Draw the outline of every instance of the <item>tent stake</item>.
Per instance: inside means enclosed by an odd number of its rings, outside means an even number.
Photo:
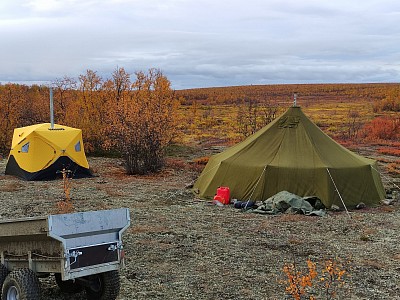
[[[336,185],[330,172],[328,168],[326,168],[327,171],[332,181],[336,191],[337,192],[342,203],[346,211],[346,212],[350,219],[351,219],[351,217],[348,210],[340,193]]]

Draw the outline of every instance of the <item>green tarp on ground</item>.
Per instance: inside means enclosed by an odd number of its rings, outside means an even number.
[[[310,203],[308,199],[320,201],[314,197],[305,197],[303,198],[297,195],[290,193],[286,191],[282,191],[264,201],[255,209],[251,211],[255,213],[266,214],[273,214],[273,215],[281,213],[296,214],[312,215],[321,216],[325,216],[327,212],[323,209],[317,209]]]
[[[386,196],[377,167],[376,161],[357,155],[337,143],[324,133],[304,115],[300,107],[291,107],[281,116],[242,142],[216,155],[212,156],[194,186],[201,197],[214,197],[217,187],[224,186],[230,187],[231,197],[242,200],[262,201],[281,191],[285,190],[302,197],[312,195],[317,196],[328,209],[334,204],[343,207],[342,200],[350,208],[362,202],[369,206],[377,204]]]

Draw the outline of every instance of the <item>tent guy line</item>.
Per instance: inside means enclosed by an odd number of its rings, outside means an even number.
[[[329,168],[326,168],[326,169],[335,188],[335,189],[339,196],[344,208],[345,208],[345,210],[350,219],[351,219],[351,217],[344,201],[342,197],[340,192],[339,191],[335,182],[329,170]]]

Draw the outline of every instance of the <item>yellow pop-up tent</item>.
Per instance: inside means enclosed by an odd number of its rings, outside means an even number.
[[[50,123],[44,123],[15,129],[13,136],[12,145],[6,168],[5,174],[14,175],[26,180],[48,180],[57,178],[63,169],[71,171],[74,178],[84,177],[88,177],[92,176],[84,151],[82,136],[82,130],[56,124],[52,127]]]

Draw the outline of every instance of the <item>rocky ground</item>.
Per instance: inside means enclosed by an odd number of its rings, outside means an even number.
[[[108,158],[89,158],[89,162],[97,176],[89,179],[76,179],[72,181],[71,196],[75,211],[82,211],[128,207],[131,213],[132,225],[124,234],[126,265],[121,271],[121,290],[119,299],[291,299],[285,294],[286,278],[283,269],[284,265],[295,261],[298,269],[305,271],[307,258],[317,263],[318,278],[325,274],[321,273],[325,260],[332,259],[338,263],[340,270],[346,270],[343,286],[337,288],[338,299],[400,299],[400,248],[399,244],[400,204],[385,205],[350,212],[351,219],[345,212],[329,212],[328,217],[311,217],[296,215],[265,216],[242,211],[229,206],[218,207],[196,198],[186,187],[199,175],[185,164],[174,161],[161,173],[153,176],[125,176],[121,160]],[[61,181],[26,182],[4,174],[6,159],[0,162],[0,219],[52,214],[57,212],[57,202],[65,198]],[[77,294],[75,298],[61,293],[52,279],[41,279],[43,299],[85,299],[84,293]],[[321,282],[313,289],[316,293],[325,290]],[[328,299],[325,295],[317,299]]]

